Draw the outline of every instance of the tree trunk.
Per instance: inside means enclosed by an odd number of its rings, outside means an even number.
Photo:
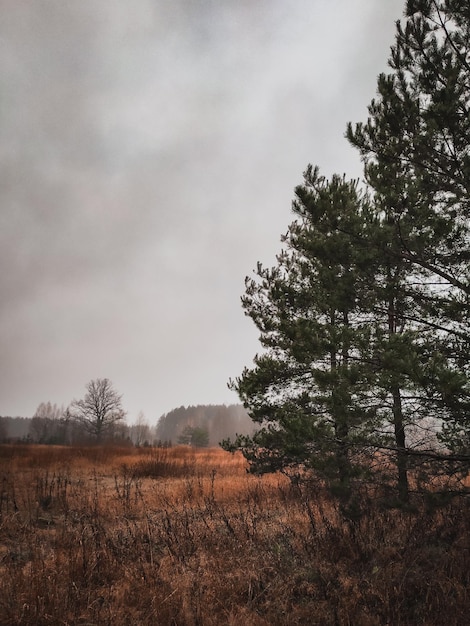
[[[398,495],[401,502],[405,503],[409,501],[408,464],[408,460],[405,447],[406,442],[405,437],[405,429],[403,415],[401,392],[398,383],[392,382],[391,391],[393,403],[393,421],[395,441],[397,448]],[[388,306],[388,322],[389,338],[398,333],[398,319],[396,301],[394,297],[390,295]],[[389,284],[393,285],[393,279],[389,270],[388,278]]]
[[[408,465],[408,460],[405,447],[405,432],[402,409],[401,393],[398,386],[394,386],[392,390],[393,406],[393,419],[395,439],[397,447],[397,460],[398,482],[398,493],[400,501],[405,503],[409,501]]]
[[[348,409],[344,404],[344,399],[338,389],[332,388],[332,416],[334,420],[334,426],[336,442],[336,454],[335,452],[341,495],[345,501],[349,500],[351,493],[351,463],[349,453],[349,445],[348,440],[349,430],[348,417],[347,413]],[[349,358],[349,346],[343,342],[339,356],[333,348],[330,357],[330,367],[332,372],[338,371],[338,357],[340,357],[342,366],[347,366]],[[347,311],[343,311],[342,322],[346,328],[349,324]],[[336,326],[336,318],[333,311],[331,317],[332,327]],[[340,386],[343,384],[339,381]]]

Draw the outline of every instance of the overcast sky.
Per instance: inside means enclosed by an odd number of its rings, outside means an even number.
[[[163,414],[180,405],[237,403],[237,395],[226,387],[229,378],[238,376],[259,349],[256,330],[239,305],[245,278],[259,261],[271,266],[291,218],[292,193],[308,163],[319,165],[323,174],[362,175],[359,156],[344,139],[346,122],[365,120],[379,72],[384,71],[397,20],[403,14],[403,0],[0,0],[0,416],[32,416],[41,401],[66,405],[84,395],[87,381],[107,376],[121,394],[131,423],[141,410],[151,425]]]

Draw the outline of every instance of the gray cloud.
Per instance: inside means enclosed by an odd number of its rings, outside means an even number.
[[[375,93],[376,74],[385,68],[395,20],[401,16],[402,0],[371,4],[368,0],[231,1],[139,0],[134,1],[0,0],[0,91],[2,95],[0,114],[0,350],[0,414],[31,415],[42,400],[66,404],[80,395],[89,379],[107,375],[121,392],[132,419],[141,408],[150,420],[180,404],[235,402],[237,397],[225,387],[227,379],[237,375],[257,351],[256,333],[239,306],[244,279],[259,260],[270,264],[290,220],[292,192],[308,162],[318,163],[327,175],[335,171],[360,176],[359,158],[343,139],[346,121],[366,118],[366,106]]]

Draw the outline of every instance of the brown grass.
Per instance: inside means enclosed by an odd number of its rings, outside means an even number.
[[[357,514],[346,519],[332,500],[319,489],[293,486],[282,476],[255,477],[247,474],[244,459],[221,450],[81,448],[0,446],[0,625],[164,625],[183,626],[351,625],[356,626],[467,625],[469,610],[469,508],[466,499],[455,500],[438,509],[416,503],[410,510],[385,509],[373,501],[360,501]]]

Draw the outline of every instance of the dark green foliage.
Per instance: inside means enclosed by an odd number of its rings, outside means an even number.
[[[207,429],[202,427],[197,426],[193,427],[188,425],[183,428],[183,430],[178,438],[178,443],[185,445],[190,445],[194,447],[207,447],[209,444],[209,433]]]
[[[283,241],[285,245],[277,260],[277,266],[269,270],[258,264],[255,279],[247,279],[243,307],[258,327],[264,352],[255,357],[255,368],[246,370],[232,383],[255,421],[262,425],[253,438],[240,437],[235,445],[243,450],[255,472],[304,468],[317,470],[330,484],[340,483],[348,492],[351,478],[361,472],[361,463],[355,452],[363,447],[365,433],[375,429],[377,411],[367,402],[372,373],[368,361],[370,329],[366,323],[370,306],[375,263],[375,251],[353,240],[348,232],[361,235],[375,224],[367,199],[358,192],[357,184],[336,176],[329,182],[319,176],[318,170],[309,167],[305,175],[305,184],[297,188],[293,207],[296,217]],[[227,448],[232,450],[230,442],[224,442]]]
[[[275,267],[267,270],[259,263],[254,279],[247,279],[243,307],[259,330],[263,350],[232,384],[252,417],[262,428],[253,436],[223,442],[228,450],[242,449],[254,472],[311,470],[349,498],[354,480],[363,476],[371,453],[378,451],[395,464],[398,495],[403,503],[409,498],[409,471],[419,469],[455,476],[457,466],[464,475],[470,460],[470,340],[469,317],[470,291],[470,7],[461,0],[408,1],[404,21],[397,23],[397,36],[389,59],[390,73],[378,77],[378,94],[369,107],[369,120],[364,124],[348,125],[347,137],[363,156],[367,193],[360,193],[358,185],[335,175],[328,183],[310,166],[292,208],[297,220],[290,226]]]
[[[364,159],[366,177],[374,192],[374,198],[387,216],[390,227],[390,246],[376,244],[395,263],[402,261],[408,285],[408,296],[414,305],[413,324],[423,334],[414,369],[415,390],[420,390],[420,410],[443,421],[441,441],[454,451],[466,446],[470,435],[469,413],[470,403],[469,367],[470,241],[470,149],[470,10],[468,2],[450,0],[442,2],[407,2],[405,25],[398,24],[396,40],[390,59],[391,74],[379,76],[378,97],[370,106],[368,123],[348,127],[348,138],[360,151]]]

